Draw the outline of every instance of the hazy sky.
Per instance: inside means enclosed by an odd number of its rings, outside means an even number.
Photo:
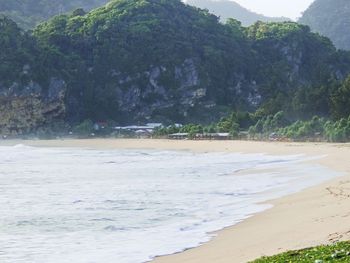
[[[285,16],[294,19],[301,16],[301,12],[305,11],[309,5],[314,1],[312,0],[235,0],[236,2],[249,9],[256,12],[269,16]]]
[[[307,9],[307,7],[315,0],[233,0],[252,11],[269,16],[283,16],[295,19],[301,16],[301,13]]]

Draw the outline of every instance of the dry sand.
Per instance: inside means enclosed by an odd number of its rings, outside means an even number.
[[[38,141],[25,141],[24,144],[35,146],[53,146],[103,148],[142,148],[175,149],[198,151],[221,151],[249,153],[265,153],[277,155],[292,154],[304,154],[312,156],[326,155],[324,158],[314,161],[327,167],[345,174],[343,176],[326,183],[280,199],[271,201],[274,207],[262,213],[257,214],[241,223],[218,232],[217,236],[213,240],[198,247],[173,255],[156,258],[153,263],[225,263],[246,262],[264,255],[271,255],[288,250],[308,247],[321,244],[326,244],[340,240],[350,240],[350,144],[299,143],[259,142],[225,141],[179,141],[157,140],[124,140],[96,139],[94,140],[70,140]],[[8,144],[23,143],[23,141],[17,142],[1,142]]]

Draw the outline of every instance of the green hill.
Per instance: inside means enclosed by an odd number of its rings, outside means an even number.
[[[253,12],[243,7],[234,1],[224,0],[214,1],[216,0],[188,0],[187,3],[194,6],[204,9],[208,9],[212,13],[220,17],[222,21],[226,21],[229,18],[233,18],[242,22],[242,25],[249,26],[253,24],[258,21],[269,22],[278,22],[289,21],[289,18],[281,17],[269,17],[259,14]]]
[[[337,48],[343,49],[350,50],[350,2],[347,0],[317,0],[311,4],[311,5],[304,13],[299,22],[310,26],[312,30],[328,37],[332,40]]]
[[[4,84],[11,84],[11,81],[17,80],[22,70],[23,65],[33,63],[33,58],[32,54],[35,53],[35,49],[32,47],[36,45],[31,41],[30,36],[22,32],[18,27],[16,23],[9,19],[5,17],[0,15],[0,46],[1,50],[0,57],[1,64],[0,65],[0,74],[2,82],[6,78]]]
[[[85,10],[90,10],[99,6],[106,4],[109,0],[54,0],[56,1],[48,0],[0,0],[0,13],[9,17],[18,23],[19,26],[23,28],[28,29],[35,27],[39,23],[48,19],[56,15],[72,11],[78,8],[82,8]]]
[[[61,121],[65,119],[64,92],[66,87],[63,80],[52,77],[61,73],[55,72],[53,65],[54,63],[57,68],[63,66],[57,63],[57,57],[54,52],[46,52],[44,47],[39,46],[34,37],[24,32],[11,20],[0,15],[0,88],[0,132],[7,134],[11,134],[24,133],[43,126],[50,126],[57,121]]]
[[[113,120],[119,123],[154,121],[197,122],[209,123],[234,110],[258,110],[263,114],[273,114],[282,110],[292,119],[317,114],[328,117],[331,113],[331,95],[350,71],[350,57],[348,52],[338,52],[327,38],[311,33],[308,27],[289,22],[281,23],[257,23],[247,28],[242,27],[238,21],[229,19],[226,24],[220,23],[217,17],[203,10],[184,4],[178,0],[115,0],[107,5],[87,13],[79,9],[71,14],[58,16],[38,26],[31,36],[17,29],[13,34],[21,38],[27,36],[35,49],[11,48],[5,55],[21,51],[27,60],[14,63],[10,57],[4,65],[12,75],[0,71],[0,91],[2,100],[9,104],[14,98],[21,99],[17,107],[4,106],[0,113],[7,112],[6,119],[2,127],[8,129],[11,123],[19,122],[16,112],[21,111],[21,120],[37,120],[26,128],[33,129],[56,118],[72,124],[86,120]],[[23,109],[33,97],[41,102]],[[15,84],[16,88],[10,97],[8,92]],[[24,69],[26,73],[25,82],[21,82]]]
[[[239,75],[243,79],[249,69],[251,57],[249,44],[239,24],[232,23],[225,26],[219,23],[217,17],[205,11],[185,5],[177,0],[159,0],[137,1],[115,1],[102,8],[97,9],[83,16],[61,16],[41,25],[34,31],[34,35],[44,44],[59,50],[69,60],[73,60],[80,72],[71,72],[70,82],[72,87],[71,93],[81,109],[82,118],[97,118],[140,119],[151,118],[156,119],[164,117],[180,120],[193,117],[198,118],[205,113],[207,108],[208,113],[218,105],[230,106],[240,101],[239,97],[234,95]]]

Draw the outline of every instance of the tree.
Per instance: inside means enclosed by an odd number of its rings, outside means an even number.
[[[336,91],[332,97],[332,111],[333,115],[336,119],[343,118],[347,118],[350,114],[350,74],[337,91]]]
[[[81,123],[73,128],[73,133],[74,133],[81,136],[87,136],[91,134],[94,131],[93,126],[93,122],[90,120],[86,120]]]

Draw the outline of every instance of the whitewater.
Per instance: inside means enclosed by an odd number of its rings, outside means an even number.
[[[208,241],[215,235],[213,232],[240,222],[249,217],[272,207],[267,201],[297,192],[331,179],[339,174],[311,162],[304,162],[311,157],[300,155],[276,156],[262,154],[220,153],[196,153],[188,151],[143,150],[101,150],[82,148],[45,148],[17,145],[0,147],[0,262],[5,263],[136,263],[147,262],[156,256],[175,253],[201,244]]]

